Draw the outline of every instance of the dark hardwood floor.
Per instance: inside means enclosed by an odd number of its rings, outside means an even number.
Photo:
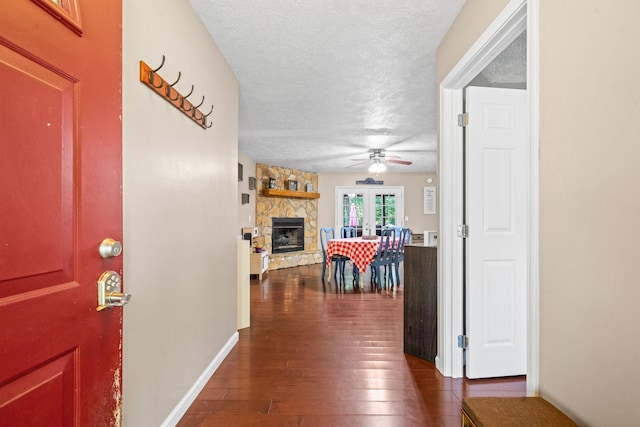
[[[461,398],[468,396],[525,396],[525,377],[484,380],[451,379],[443,377],[430,362],[403,353],[403,285],[397,292],[371,289],[367,273],[363,291],[353,287],[348,267],[345,288],[337,288],[334,282],[324,285],[320,278],[321,266],[317,264],[268,272],[261,283],[256,279],[251,280],[251,327],[239,331],[239,342],[220,366],[177,426],[183,427],[206,426],[454,426],[461,426]]]

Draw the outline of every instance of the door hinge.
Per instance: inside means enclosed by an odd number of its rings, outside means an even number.
[[[468,113],[463,113],[458,115],[458,126],[461,127],[465,127],[467,126],[469,121],[469,117]]]
[[[458,232],[457,230],[458,237],[463,238],[468,238],[469,236],[469,226],[465,224],[463,224],[458,226]]]
[[[458,338],[458,348],[464,349],[468,348],[468,337],[465,335],[459,335]]]

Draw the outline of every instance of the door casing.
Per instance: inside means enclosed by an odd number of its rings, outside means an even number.
[[[528,308],[527,323],[528,340],[527,363],[527,394],[534,395],[538,391],[539,371],[539,241],[539,140],[539,0],[512,0],[485,31],[442,81],[439,88],[439,109],[440,123],[439,146],[440,184],[439,199],[441,210],[439,229],[438,266],[438,353],[435,365],[444,376],[460,378],[463,374],[463,351],[457,347],[457,336],[463,333],[463,242],[457,235],[457,226],[464,223],[463,210],[464,199],[463,184],[463,133],[457,122],[457,115],[463,111],[463,88],[520,34],[523,30],[527,29],[527,87],[529,103],[530,146],[529,231],[527,301]]]

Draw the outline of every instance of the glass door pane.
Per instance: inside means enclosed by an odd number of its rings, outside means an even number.
[[[395,226],[398,221],[396,217],[396,193],[377,193],[375,196],[375,234],[380,235],[382,227],[389,225],[393,225]]]
[[[358,194],[354,193],[344,193],[342,196],[342,207],[341,209],[342,213],[340,226],[351,226],[356,227],[358,237],[362,235],[364,214],[364,195],[361,193]]]

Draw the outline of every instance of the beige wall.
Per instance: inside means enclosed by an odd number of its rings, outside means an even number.
[[[541,21],[540,203],[541,207],[540,266],[541,303],[540,393],[567,407],[581,424],[597,426],[637,426],[640,416],[637,356],[640,352],[637,305],[640,300],[640,282],[637,265],[640,258],[640,169],[637,165],[640,154],[640,145],[636,125],[640,112],[640,56],[636,41],[640,39],[640,3],[636,0],[620,0],[612,3],[592,0],[573,0],[560,2],[544,1],[541,6]]]
[[[169,0],[139,0],[123,2],[123,116],[124,282],[127,291],[133,293],[132,302],[124,309],[123,364],[123,418],[125,426],[157,426],[161,424],[236,332],[236,238],[238,234],[237,129],[238,84],[236,79],[188,3]],[[204,130],[138,81],[138,61],[143,60],[153,67],[159,66],[163,53],[167,59],[159,74],[172,82],[181,70],[182,78],[175,88],[186,94],[192,83],[195,87],[193,98],[198,100],[205,95],[204,111],[215,105],[212,128]]]
[[[637,166],[640,150],[635,124],[640,113],[640,57],[633,41],[640,39],[640,1],[622,0],[612,3],[593,0],[542,1],[540,8],[540,347],[540,395],[555,403],[582,426],[635,426],[640,416],[640,388],[637,383],[637,356],[640,352],[636,315],[640,292],[637,270],[640,234],[640,170]],[[438,50],[438,76],[441,81],[507,2],[503,0],[468,0],[463,11]]]
[[[436,173],[410,174],[388,174],[384,173],[375,179],[384,181],[384,186],[404,186],[404,215],[409,217],[409,221],[405,221],[404,225],[408,227],[415,233],[422,233],[426,230],[438,230],[438,215],[424,215],[424,186],[437,186],[437,177]],[[334,227],[335,207],[335,186],[356,186],[355,181],[367,179],[361,174],[335,174],[321,173],[318,178],[319,184],[320,199],[318,217],[319,227]],[[427,183],[428,178],[432,179],[433,183]],[[439,205],[436,212],[439,213]]]

